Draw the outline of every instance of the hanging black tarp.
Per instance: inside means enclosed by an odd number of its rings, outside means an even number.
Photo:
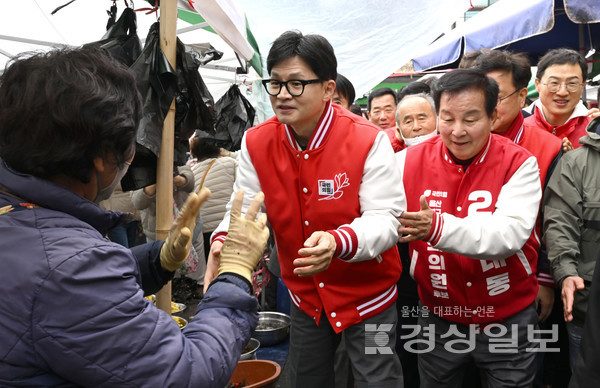
[[[143,102],[143,115],[137,137],[136,155],[128,172],[121,182],[124,191],[138,189],[156,182],[156,164],[160,151],[163,123],[174,97],[176,106],[174,165],[184,165],[186,160],[186,153],[189,149],[188,139],[197,128],[209,133],[214,132],[214,102],[198,71],[200,63],[197,55],[186,51],[185,46],[178,38],[177,42],[176,71],[171,66],[160,48],[159,37],[159,22],[151,26],[142,53],[131,67],[136,76],[137,83]]]
[[[206,138],[213,139],[215,144],[225,149],[232,151],[236,151],[240,149],[243,135],[245,131],[254,125],[255,110],[250,103],[242,94],[237,85],[232,85],[226,93],[219,99],[215,105],[216,116],[215,135],[197,130],[196,135]]]
[[[87,44],[103,47],[111,56],[127,66],[130,67],[140,55],[142,50],[140,41],[137,32],[137,25],[135,12],[130,8],[125,8],[119,19],[115,21],[116,13],[116,6],[112,6],[109,15],[110,15],[107,27],[107,31],[103,37],[99,41]]]

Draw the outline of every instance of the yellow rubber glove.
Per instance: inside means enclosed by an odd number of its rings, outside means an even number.
[[[241,212],[242,204],[244,196],[244,192],[239,189],[234,198],[230,214],[230,224],[227,236],[221,249],[219,269],[218,271],[219,275],[226,272],[235,273],[240,275],[251,281],[252,272],[257,265],[262,255],[269,236],[269,230],[266,226],[267,217],[264,213],[260,215],[256,221],[254,221],[259,211],[264,200],[264,194],[261,192],[257,194],[247,210],[245,217],[242,219]]]
[[[200,207],[210,195],[210,190],[204,187],[198,194],[194,193],[190,193],[185,203],[181,209],[170,230],[167,239],[161,249],[160,256],[161,266],[168,271],[173,271],[177,270],[189,255],[193,233]]]

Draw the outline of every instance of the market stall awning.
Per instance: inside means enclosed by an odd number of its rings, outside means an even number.
[[[78,1],[72,2],[65,0],[21,0],[6,2],[0,15],[0,74],[10,58],[24,51],[46,51],[55,47],[76,46],[99,40],[106,32],[107,12],[113,3],[111,0]],[[209,68],[201,68],[201,74],[209,80],[209,87],[216,98],[220,97],[236,79],[236,70],[242,61],[243,68],[247,60],[260,76],[262,72],[260,53],[248,26],[244,12],[234,5],[233,0],[206,0],[193,2],[201,10],[202,15],[186,1],[178,0],[178,10],[177,35],[187,45],[209,43],[224,54],[223,58],[210,64]],[[144,40],[150,27],[158,19],[158,14],[146,14],[146,12],[137,12],[137,30],[139,38]],[[116,2],[119,16],[124,9],[125,2],[121,0]],[[66,5],[53,14],[53,10],[62,5]],[[145,2],[140,2],[136,7],[145,6]]]
[[[463,53],[483,48],[502,48],[507,47],[514,51],[529,52],[534,60],[551,48],[568,47],[581,50],[600,46],[600,1],[593,0],[500,0],[436,41],[420,52],[412,59],[415,71],[420,71],[456,63]]]
[[[232,2],[231,0],[205,0],[193,2],[193,7],[197,13],[189,11],[180,8],[178,18],[194,25],[206,22],[211,26],[206,29],[215,33],[221,37],[244,61],[249,62],[259,75],[262,75],[262,66],[259,49],[249,27],[247,19]]]

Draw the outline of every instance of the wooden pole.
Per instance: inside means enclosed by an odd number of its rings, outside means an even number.
[[[173,221],[173,168],[175,101],[173,100],[164,122],[160,151],[157,168],[156,215],[156,238],[165,241]],[[173,68],[176,69],[176,33],[177,11],[177,0],[160,0],[160,46],[167,59]],[[157,293],[156,306],[171,315],[171,281]]]

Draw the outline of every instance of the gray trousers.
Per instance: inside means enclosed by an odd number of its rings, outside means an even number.
[[[397,313],[394,305],[377,315],[346,329],[340,334],[335,333],[325,315],[321,317],[319,326],[306,314],[291,303],[291,315],[292,323],[290,333],[290,345],[287,362],[290,368],[291,380],[291,386],[295,388],[312,388],[335,387],[334,362],[334,354],[340,341],[343,336],[357,388],[368,387],[380,387],[399,388],[403,387],[403,380],[402,369],[398,356],[395,352]],[[382,330],[373,331],[374,327]]]
[[[528,341],[528,331],[537,328],[538,317],[533,304],[498,324],[482,326],[460,324],[449,321],[436,315],[429,311],[428,316],[420,315],[418,323],[420,329],[416,340],[406,342],[419,350],[418,360],[421,388],[456,387],[462,386],[466,366],[472,361],[484,373],[488,388],[505,387],[531,387],[536,373],[536,362],[538,343]]]

